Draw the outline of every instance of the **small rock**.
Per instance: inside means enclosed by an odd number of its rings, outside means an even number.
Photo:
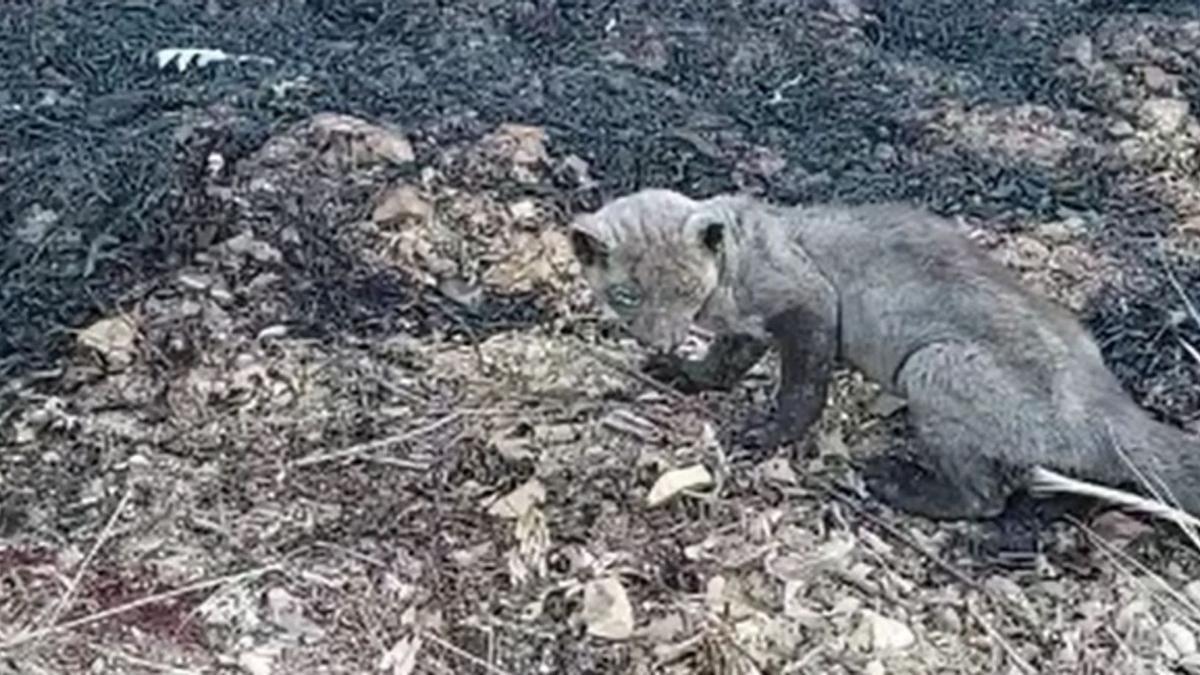
[[[25,213],[21,223],[16,229],[15,233],[17,238],[27,244],[36,245],[43,240],[60,220],[59,214],[53,210],[47,209],[35,203]]]
[[[510,217],[515,221],[527,221],[535,219],[538,214],[538,207],[532,200],[524,199],[509,205],[508,209]]]
[[[528,166],[546,162],[549,156],[545,146],[547,135],[541,127],[519,124],[507,123],[501,125],[487,140],[499,146],[515,165]]]
[[[1143,127],[1150,129],[1161,135],[1169,135],[1178,131],[1188,117],[1189,111],[1189,105],[1187,101],[1179,99],[1161,97],[1146,100],[1139,109],[1138,116]]]
[[[249,257],[259,262],[277,264],[282,263],[283,257],[279,250],[268,243],[258,239],[250,232],[244,232],[223,242],[219,248],[232,253]]]
[[[1170,95],[1174,91],[1176,84],[1176,78],[1168,74],[1160,67],[1153,65],[1141,66],[1141,76],[1144,83],[1149,90],[1154,93]]]
[[[571,154],[562,159],[560,165],[560,172],[569,180],[581,187],[589,187],[595,184],[595,180],[590,176],[588,163],[577,155]]]
[[[863,610],[862,619],[855,633],[857,637],[855,641],[857,645],[865,645],[873,652],[899,651],[907,648],[915,643],[915,636],[910,628],[902,622],[883,616],[871,610]]]
[[[1087,227],[1083,219],[1077,216],[1072,216],[1059,221],[1049,222],[1038,226],[1037,233],[1040,238],[1053,244],[1061,244],[1071,242],[1086,233]]]
[[[1089,36],[1080,34],[1069,36],[1060,47],[1060,57],[1069,60],[1086,69],[1092,69],[1096,64],[1094,44]]]
[[[897,153],[895,147],[887,143],[878,143],[874,149],[874,157],[881,162],[886,164],[894,162],[897,157]]]
[[[116,370],[124,369],[132,363],[136,355],[135,344],[138,329],[125,317],[113,317],[95,322],[80,333],[77,339],[78,345],[93,350],[102,356],[109,368]]]
[[[613,640],[621,640],[630,637],[634,626],[633,611],[626,592],[619,580],[614,577],[605,577],[588,582],[584,588],[582,616],[590,635]]]
[[[1197,653],[1197,640],[1193,632],[1175,621],[1169,621],[1161,627],[1163,639],[1162,649],[1164,656],[1171,660],[1176,660]]]
[[[294,637],[304,637],[315,640],[320,639],[324,634],[324,630],[313,621],[304,616],[302,603],[299,599],[282,587],[274,587],[267,591],[266,598],[271,623]]]
[[[859,4],[856,0],[829,0],[830,7],[840,19],[847,22],[852,23],[859,21],[862,17],[862,10]]]
[[[758,471],[760,476],[768,481],[786,485],[797,485],[799,482],[799,477],[793,469],[787,459],[780,457],[775,457],[758,466]]]
[[[863,602],[852,596],[846,596],[841,599],[835,604],[831,610],[831,614],[836,615],[849,615],[858,611]]]
[[[1129,122],[1122,119],[1117,119],[1108,126],[1108,134],[1114,138],[1119,139],[1126,138],[1132,136],[1135,132],[1135,127]]]
[[[401,183],[390,188],[382,197],[372,211],[372,221],[381,224],[391,224],[402,219],[409,218],[423,222],[431,216],[433,211],[431,206],[421,195],[417,188],[407,183]]]
[[[876,659],[869,662],[864,668],[864,675],[885,675],[886,671],[881,661]]]
[[[1185,595],[1195,604],[1200,605],[1200,580],[1196,580],[1188,583],[1184,588]]]

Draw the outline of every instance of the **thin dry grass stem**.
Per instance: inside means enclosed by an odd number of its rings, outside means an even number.
[[[428,631],[422,631],[421,636],[427,639],[432,643],[457,656],[468,661],[494,675],[515,675],[507,670],[499,668],[451,643],[432,632]]]
[[[1178,337],[1178,341],[1183,348],[1192,358],[1200,366],[1200,350],[1199,350],[1181,337]]]
[[[974,607],[969,600],[965,604],[967,613],[979,624],[988,635],[1001,649],[1018,669],[1029,675],[1037,675],[1037,670],[1020,656],[1010,642],[993,627]]]
[[[1104,631],[1117,647],[1131,663],[1135,662],[1139,659],[1136,654],[1126,641],[1115,631],[1111,625],[1106,624],[1102,626]]]
[[[1076,480],[1039,467],[1035,469],[1032,475],[1033,482],[1031,487],[1034,492],[1041,494],[1061,492],[1091,496],[1112,504],[1166,519],[1182,527],[1190,536],[1194,537],[1194,528],[1200,526],[1200,520],[1181,510],[1170,506],[1160,501],[1138,496],[1125,491]],[[1200,549],[1200,542],[1195,542]]]
[[[0,644],[0,651],[8,651],[31,641],[39,640],[47,636],[64,632],[95,623],[145,606],[230,583],[234,583],[258,577],[281,568],[279,564],[272,564],[241,572],[203,581],[195,582],[173,590],[153,594],[82,617],[34,631],[20,634],[4,643]]]
[[[123,661],[135,666],[156,672],[167,673],[171,675],[198,675],[203,671],[177,667],[167,664],[162,664],[124,653],[118,650],[103,647],[94,643],[89,643],[88,648],[111,659]]]
[[[303,467],[357,456],[378,450],[434,432],[459,420],[463,415],[461,411],[455,411],[441,417],[430,423],[402,433],[363,443],[356,444],[334,452],[314,454],[291,463],[293,467]]]
[[[1168,280],[1180,298],[1193,321],[1199,329],[1200,327],[1200,311],[1182,286],[1175,274],[1173,268],[1167,259],[1164,250],[1163,255],[1163,266]]]
[[[95,556],[103,544],[107,542],[121,514],[131,498],[133,493],[133,487],[129,486],[113,510],[101,531],[86,555],[80,562],[75,573],[57,603],[44,615],[44,619],[37,622],[42,628],[55,624],[61,615],[69,606],[82,578],[89,568]]]
[[[1180,527],[1196,549],[1200,552],[1200,538],[1196,530],[1200,520],[1183,510],[1170,489],[1157,474],[1147,475],[1136,466],[1113,431],[1110,423],[1105,421],[1105,432],[1123,463],[1144,486],[1154,499],[1148,500],[1137,495],[1101,486],[1079,483],[1088,490],[1083,493],[1114,501],[1119,504],[1157,516],[1173,522]],[[1060,480],[1070,481],[1070,479],[1059,475]]]
[[[980,591],[985,591],[981,585],[961,570],[938,556],[889,523],[870,513],[854,500],[834,489],[832,485],[821,479],[816,479],[816,483],[824,492],[848,507],[861,517],[865,519],[931,562],[956,580],[968,587]],[[786,489],[780,490],[785,494],[799,494],[797,490]]]
[[[1076,518],[1069,515],[1065,518],[1092,539],[1109,558],[1116,568],[1137,584],[1147,590],[1153,591],[1137,576],[1130,571],[1131,567],[1155,582],[1159,589],[1178,604],[1185,613],[1191,613],[1193,620],[1200,621],[1200,606],[1174,588],[1164,579],[1143,563],[1114,545]]]

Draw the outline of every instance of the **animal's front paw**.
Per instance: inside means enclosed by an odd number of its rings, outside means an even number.
[[[703,361],[684,359],[676,354],[653,354],[644,361],[641,367],[642,373],[685,394],[696,394],[704,391],[725,389],[729,386],[714,379],[708,364]]]
[[[684,360],[678,356],[670,354],[656,353],[647,358],[640,367],[642,373],[661,383],[666,384],[684,393],[694,393],[697,389],[689,376]]]

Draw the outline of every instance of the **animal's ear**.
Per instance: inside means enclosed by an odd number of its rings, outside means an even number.
[[[728,230],[729,214],[717,209],[704,209],[689,217],[685,224],[685,229],[690,240],[696,243],[709,253],[716,255],[723,251]]]
[[[582,265],[589,267],[603,265],[607,259],[608,253],[608,247],[602,239],[593,221],[587,217],[579,217],[570,226],[569,237],[573,252]]]

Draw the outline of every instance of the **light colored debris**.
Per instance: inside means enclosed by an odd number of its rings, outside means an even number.
[[[622,640],[632,636],[634,625],[633,611],[625,589],[617,578],[610,576],[590,581],[584,587],[582,617],[586,624],[588,633],[594,636],[612,640]]]
[[[20,224],[16,229],[15,234],[18,239],[29,245],[36,245],[42,242],[53,230],[60,220],[60,216],[56,211],[45,208],[40,204],[34,203],[25,213]]]
[[[657,507],[681,492],[710,486],[713,481],[712,474],[702,465],[694,465],[686,468],[671,470],[661,475],[652,488],[647,498],[648,507]]]
[[[1175,621],[1168,621],[1162,625],[1161,629],[1163,641],[1161,649],[1165,657],[1172,661],[1176,661],[1184,657],[1193,655],[1197,653],[1197,639],[1193,632],[1181,624]]]
[[[1162,136],[1168,136],[1178,131],[1189,117],[1189,105],[1186,100],[1173,98],[1159,97],[1144,101],[1138,111],[1138,119],[1142,126]]]
[[[92,324],[79,333],[77,341],[80,346],[94,351],[103,357],[107,366],[112,370],[117,371],[127,368],[136,359],[136,349],[135,345],[139,330],[131,320],[123,316],[117,316],[100,320]]]
[[[915,635],[909,627],[901,622],[882,615],[871,610],[862,610],[860,617],[860,623],[854,634],[850,638],[855,647],[861,651],[884,652],[894,652],[906,649],[915,643]]]
[[[500,124],[495,132],[484,138],[481,143],[500,153],[518,165],[527,166],[547,162],[550,157],[545,147],[547,136],[542,127],[510,123]]]
[[[188,290],[202,291],[206,290],[214,284],[214,280],[211,275],[195,272],[181,272],[177,278],[180,285]]]
[[[492,502],[487,508],[487,513],[491,516],[508,519],[517,519],[521,518],[536,506],[544,502],[546,495],[545,488],[537,478],[532,478],[511,492]]]
[[[401,639],[390,649],[385,652],[379,661],[378,670],[395,675],[410,675],[414,671],[417,661],[417,656],[422,645],[421,636],[418,634]]]
[[[686,626],[683,616],[678,612],[672,612],[665,615],[653,618],[645,627],[638,630],[638,636],[660,643],[671,643],[683,638]]]
[[[351,116],[333,113],[322,113],[313,117],[309,123],[320,136],[345,138],[350,142],[350,154],[352,159],[382,160],[400,165],[409,163],[415,160],[415,153],[409,140],[398,130],[387,125],[373,124]]]
[[[251,232],[243,232],[223,242],[217,246],[218,251],[251,258],[261,263],[279,264],[283,262],[282,253],[272,245],[255,237]]]
[[[275,662],[283,652],[283,645],[275,642],[268,642],[239,653],[237,662],[240,669],[248,675],[273,675]]]
[[[785,458],[781,457],[774,457],[756,467],[762,478],[768,481],[784,485],[793,486],[799,484],[799,477],[796,472],[792,469],[790,462]]]
[[[313,640],[319,640],[325,636],[325,630],[304,615],[302,602],[282,587],[274,587],[266,592],[266,604],[268,612],[268,620],[293,638],[305,638]]]
[[[851,556],[857,548],[858,540],[849,534],[832,536],[832,538],[808,554],[787,553],[771,556],[765,561],[765,569],[774,577],[782,581],[811,581],[816,574],[826,570],[847,568]]]
[[[378,201],[372,212],[372,220],[382,225],[393,224],[406,219],[410,219],[422,223],[433,215],[433,207],[422,195],[419,189],[407,183],[401,182],[389,188]]]

